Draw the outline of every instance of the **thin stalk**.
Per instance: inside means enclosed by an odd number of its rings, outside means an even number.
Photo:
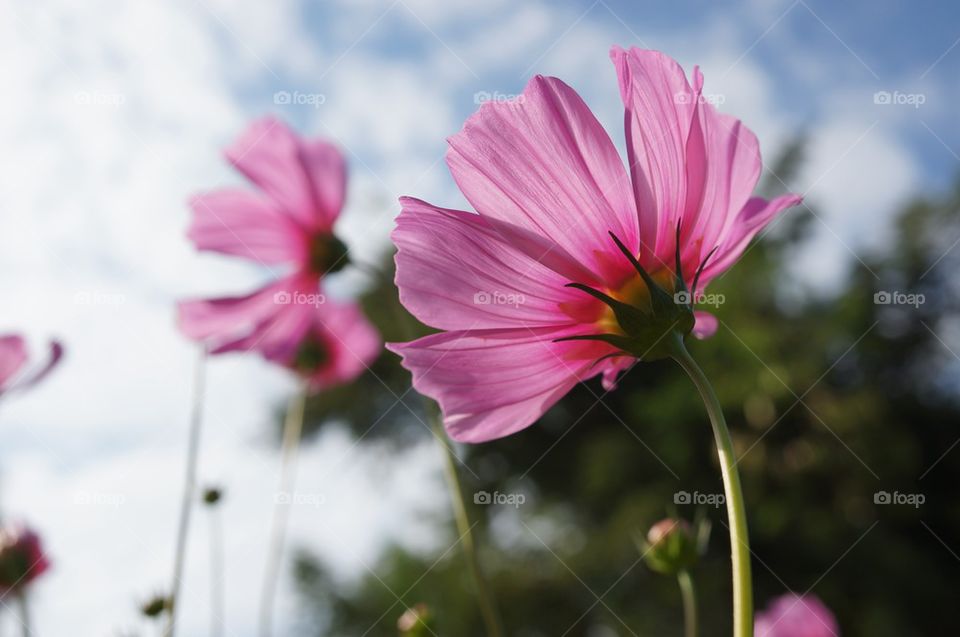
[[[682,339],[678,338],[673,357],[688,374],[700,393],[709,416],[714,432],[725,492],[728,517],[731,549],[733,587],[734,637],[753,637],[753,606],[749,541],[745,505],[731,437],[723,415],[721,405],[708,379],[683,345]]]
[[[456,466],[456,459],[447,441],[445,432],[440,421],[439,413],[430,418],[433,432],[438,444],[442,448],[444,457],[444,472],[451,498],[457,528],[475,585],[480,611],[489,637],[502,637],[503,633],[498,611],[483,571],[475,543],[472,528],[465,504]]]
[[[291,507],[293,503],[297,461],[302,430],[307,392],[305,388],[291,399],[286,414],[282,441],[281,478],[279,490],[276,494],[272,517],[271,532],[261,598],[260,615],[260,636],[265,637],[272,635],[273,623],[273,613]]]
[[[457,529],[476,589],[478,606],[489,637],[502,637],[504,634],[496,602],[490,589],[480,561],[469,516],[466,507],[456,465],[457,460],[451,448],[441,420],[439,409],[434,407],[428,399],[419,394],[431,424],[431,429],[444,457],[444,474],[451,500]],[[415,337],[410,315],[397,303],[394,308],[398,316],[398,324],[403,329],[405,338],[411,339]],[[391,281],[381,273],[381,279],[389,285]]]
[[[163,634],[166,637],[174,637],[177,610],[181,580],[183,576],[191,514],[193,508],[199,452],[205,385],[206,350],[202,349],[195,366],[192,410],[188,438],[188,444],[183,491],[175,551],[173,576],[169,595],[167,621]]]
[[[23,637],[31,637],[32,634],[29,607],[26,591],[20,590],[16,595]]]
[[[221,637],[223,634],[225,614],[224,541],[220,506],[216,504],[210,507],[209,515],[211,563],[211,636],[216,637]]]
[[[692,578],[687,570],[682,570],[677,575],[678,582],[681,592],[683,605],[685,637],[697,637],[698,631],[697,620],[696,597],[695,590]]]

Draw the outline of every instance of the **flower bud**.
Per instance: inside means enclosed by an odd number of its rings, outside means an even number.
[[[159,617],[164,613],[164,611],[170,608],[170,602],[169,598],[161,594],[156,594],[140,605],[140,611],[143,616],[152,619]]]
[[[691,525],[685,520],[681,519],[667,518],[656,523],[649,530],[644,544],[642,548],[645,561],[652,570],[669,575],[673,575],[688,569],[694,565],[699,557],[698,542]]]
[[[406,610],[397,621],[398,630],[401,637],[425,637],[435,634],[432,614],[426,604],[419,603]]]
[[[204,504],[211,506],[215,506],[221,499],[223,495],[222,489],[215,487],[208,487],[203,492],[202,497]]]
[[[0,598],[9,591],[20,590],[48,569],[50,565],[43,551],[39,536],[30,529],[22,525],[6,525],[0,529]]]

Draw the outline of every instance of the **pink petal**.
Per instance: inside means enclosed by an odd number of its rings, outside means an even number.
[[[285,212],[311,231],[328,230],[339,213],[343,200],[345,174],[342,159],[338,160],[332,156],[336,151],[319,142],[304,142],[284,123],[272,117],[266,117],[252,123],[236,142],[225,151],[226,157],[233,165],[258,186]]]
[[[410,343],[388,344],[388,349],[402,356],[404,367],[412,372],[414,387],[420,392],[438,401],[443,412],[445,426],[452,439],[464,442],[481,442],[509,435],[532,424],[577,383],[599,373],[592,365],[596,359],[612,350],[607,346],[591,342],[553,342],[557,338],[583,331],[582,328],[555,328],[458,331],[433,334]]]
[[[720,114],[710,104],[703,104],[701,113],[706,140],[707,168],[702,202],[697,211],[685,220],[683,238],[685,246],[684,255],[684,266],[693,272],[713,248],[722,244],[737,221],[738,215],[751,196],[759,178],[762,166],[758,141],[753,133],[736,118]]]
[[[711,313],[703,311],[694,311],[695,321],[695,325],[692,332],[695,338],[702,340],[709,338],[715,334],[719,325],[718,319]]]
[[[549,239],[584,266],[600,275],[609,273],[612,264],[601,255],[614,249],[608,233],[612,231],[633,251],[638,247],[637,215],[623,163],[609,137],[576,92],[558,79],[536,76],[527,86],[522,95],[514,101],[505,103],[487,102],[467,121],[462,131],[449,139],[448,164],[454,178],[465,196],[481,215],[504,221]],[[617,260],[616,268],[624,267],[625,260]]]
[[[840,631],[833,613],[814,595],[800,595],[788,593],[774,600],[765,611],[757,614],[754,633],[756,637],[840,637]]]
[[[648,267],[672,266],[674,259],[674,238],[678,220],[688,209],[688,195],[692,202],[698,200],[703,185],[701,181],[705,168],[702,135],[695,121],[699,100],[699,91],[690,86],[682,69],[676,61],[660,52],[633,48],[626,50],[615,46],[610,52],[618,75],[621,97],[625,107],[625,125],[628,156],[637,208],[640,212],[640,236]]]
[[[802,202],[802,197],[794,194],[786,194],[769,201],[759,197],[749,199],[732,224],[714,256],[709,260],[701,278],[703,290],[707,284],[734,264],[746,248],[752,238],[779,213]]]
[[[246,296],[184,301],[178,304],[178,320],[181,331],[189,338],[203,342],[215,353],[248,348],[249,343],[246,339],[274,315],[290,298],[291,290],[301,290],[304,284],[295,276],[281,279],[265,286]]]
[[[5,335],[0,338],[0,391],[4,390],[8,383],[22,368],[26,363],[28,359],[27,346],[24,337],[17,335]]]
[[[584,306],[591,300],[582,293],[563,286],[571,281],[510,244],[502,234],[505,223],[496,228],[484,217],[476,214],[439,208],[413,198],[401,198],[402,209],[391,237],[398,248],[396,281],[403,305],[423,323],[439,329],[476,329],[570,324],[571,316],[560,310],[560,304]]]
[[[194,215],[187,235],[200,250],[208,250],[243,257],[264,264],[272,264],[290,262],[302,262],[306,257],[307,236],[304,230],[293,220],[267,201],[253,193],[237,189],[227,189],[194,196],[189,202]]]
[[[347,169],[342,153],[333,145],[322,140],[303,140],[301,144],[301,160],[308,175],[312,188],[319,228],[324,229],[332,228],[342,209],[346,197],[347,177]]]

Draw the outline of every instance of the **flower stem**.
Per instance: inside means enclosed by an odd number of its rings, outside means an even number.
[[[293,502],[293,489],[295,484],[296,468],[302,429],[307,391],[304,389],[291,399],[286,414],[283,433],[280,488],[276,495],[271,527],[271,533],[262,591],[260,613],[260,636],[268,637],[272,634],[273,624],[273,610],[277,587],[280,574],[290,510]]]
[[[684,617],[685,637],[696,637],[698,632],[697,621],[696,596],[692,578],[687,570],[682,570],[677,575],[678,582],[682,596]]]
[[[173,576],[168,601],[167,622],[163,633],[164,637],[173,637],[175,630],[179,591],[185,563],[188,536],[196,484],[196,477],[199,454],[200,439],[203,411],[205,376],[206,352],[203,348],[195,365],[192,410],[188,438],[188,444],[184,483],[175,552]]]
[[[31,637],[32,633],[31,626],[28,600],[26,591],[21,590],[15,595],[19,605],[20,622],[22,627],[22,633],[23,637]]]
[[[211,506],[209,512],[211,568],[211,637],[221,637],[223,633],[225,616],[226,611],[225,606],[224,556],[225,547],[221,514],[218,506]]]
[[[724,418],[719,400],[705,375],[686,349],[681,338],[677,338],[677,345],[674,349],[673,357],[688,374],[700,393],[712,424],[716,442],[725,492],[730,536],[733,582],[734,637],[753,637],[753,606],[749,541],[745,505],[731,437]]]
[[[485,577],[474,541],[472,528],[466,508],[456,466],[456,459],[448,443],[439,415],[436,414],[430,418],[434,436],[443,451],[444,459],[444,472],[451,498],[457,528],[475,585],[480,611],[489,637],[502,637],[503,633],[497,608]]]

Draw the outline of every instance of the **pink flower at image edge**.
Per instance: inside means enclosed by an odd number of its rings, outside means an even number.
[[[0,528],[0,598],[12,591],[22,589],[49,569],[50,563],[43,550],[40,538],[34,531],[21,524],[7,525]]]
[[[267,267],[284,267],[291,272],[245,296],[184,301],[179,304],[179,325],[186,337],[203,342],[212,353],[255,351],[267,359],[304,375],[314,390],[354,379],[375,358],[381,346],[379,336],[354,303],[329,301],[320,286],[321,278],[347,265],[347,247],[334,235],[333,228],[343,206],[346,190],[346,167],[340,152],[326,141],[301,139],[284,123],[269,116],[253,123],[225,153],[227,160],[258,189],[227,188],[194,196],[190,202],[193,216],[188,234],[198,249],[239,257]]]
[[[800,197],[788,194],[769,201],[752,195],[762,169],[756,137],[735,118],[721,114],[701,97],[703,76],[694,68],[692,86],[677,62],[659,52],[615,47],[611,53],[625,110],[628,173],[609,136],[577,93],[557,78],[536,76],[516,101],[485,103],[449,141],[447,162],[457,186],[478,213],[447,209],[405,196],[392,238],[398,249],[396,280],[403,305],[423,323],[443,331],[409,343],[388,344],[413,374],[415,389],[439,401],[448,433],[457,441],[480,442],[508,435],[532,424],[577,383],[602,374],[605,389],[613,389],[618,374],[635,361],[606,342],[557,340],[609,333],[618,329],[607,306],[569,283],[590,287],[638,308],[651,303],[637,271],[610,237],[612,233],[659,284],[670,286],[678,254],[687,287],[702,265],[701,289],[733,265],[755,234],[783,210],[800,202]],[[712,334],[719,324],[714,316],[697,310],[693,334],[701,339]]]
[[[29,362],[29,355],[26,341],[21,335],[13,334],[0,336],[0,395],[12,390],[25,389],[37,383],[49,374],[62,358],[64,350],[62,344],[57,341],[52,341],[49,346],[50,350],[47,360],[36,369],[26,373],[26,368]]]
[[[770,603],[765,611],[756,615],[754,633],[756,637],[840,637],[839,629],[835,618],[831,611],[814,595],[800,595],[789,593],[777,598]]]

